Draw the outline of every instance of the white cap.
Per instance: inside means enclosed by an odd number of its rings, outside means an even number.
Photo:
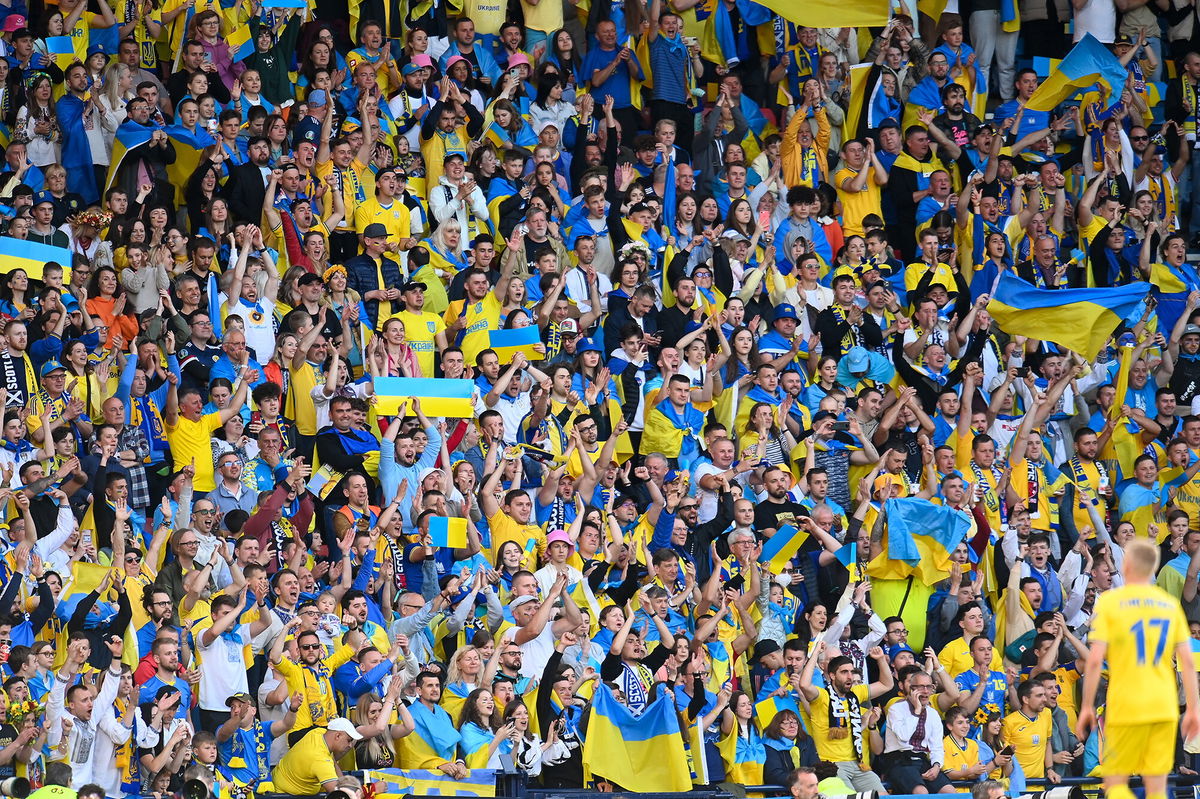
[[[346,734],[353,740],[358,741],[364,738],[357,730],[355,725],[346,718],[336,717],[329,722],[328,727],[329,731],[338,731]]]

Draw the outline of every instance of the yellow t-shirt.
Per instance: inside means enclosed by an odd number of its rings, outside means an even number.
[[[416,354],[422,377],[435,377],[436,343],[437,335],[445,332],[446,324],[442,317],[430,312],[414,313],[406,310],[396,314],[392,318],[400,319],[404,325],[408,345]]]
[[[286,416],[294,420],[297,426],[297,431],[300,435],[315,436],[317,432],[316,419],[316,409],[311,393],[316,386],[324,382],[324,371],[318,366],[307,361],[300,369],[290,370],[292,380],[287,396],[287,407]]]
[[[368,224],[381,223],[388,230],[387,242],[397,244],[410,236],[410,211],[401,200],[393,198],[392,202],[385,206],[377,198],[373,197],[358,205],[354,212],[354,230],[361,235]]]
[[[857,760],[853,741],[849,735],[843,738],[829,739],[829,709],[830,699],[828,689],[820,688],[818,697],[810,703],[812,734],[820,759],[833,762],[853,762]],[[865,705],[869,698],[869,687],[865,685],[855,685],[851,690],[858,699],[862,715],[867,715]],[[864,740],[864,755],[870,750]],[[863,735],[866,735],[865,725]]]
[[[938,660],[952,677],[974,669],[974,662],[970,652],[970,642],[964,637],[959,637],[946,645],[938,654]],[[994,671],[1003,671],[1002,655],[999,648],[994,648],[990,668]]]
[[[1039,779],[1045,777],[1045,754],[1052,730],[1053,723],[1050,710],[1043,710],[1036,718],[1031,719],[1019,711],[1014,711],[1003,719],[1002,740],[1014,747],[1016,760],[1020,765],[1026,777]]]
[[[463,351],[465,363],[473,366],[479,353],[489,347],[489,330],[498,328],[502,305],[496,298],[494,292],[489,291],[484,299],[466,306],[464,326],[459,332],[460,340],[459,345]],[[463,313],[465,300],[455,300],[448,308],[444,316],[445,324],[450,327]]]
[[[1106,701],[1106,718],[1109,725],[1128,725],[1164,722],[1174,723],[1178,716],[1178,702],[1174,655],[1175,646],[1188,641],[1188,624],[1178,601],[1156,586],[1131,584],[1102,592],[1096,602],[1089,641],[1105,643],[1110,685],[1137,686],[1136,690],[1110,691]]]
[[[536,562],[540,563],[546,547],[546,540],[545,533],[542,528],[534,524],[521,525],[502,510],[498,511],[488,517],[489,528],[491,536],[491,554],[490,559],[494,561],[496,554],[502,545],[508,541],[513,541],[524,550],[532,538],[535,542]]]
[[[324,783],[338,780],[338,774],[332,754],[324,740],[325,728],[316,728],[307,734],[295,745],[290,748],[273,770],[272,779],[275,790],[285,794],[302,795],[311,795],[323,793]]]
[[[215,483],[211,441],[211,433],[222,426],[221,418],[218,413],[210,413],[202,416],[199,421],[192,421],[179,414],[174,425],[165,421],[167,439],[172,451],[174,462],[182,466],[194,461],[195,473],[193,484],[196,492],[209,492],[215,489]]]
[[[966,739],[965,746],[960,747],[952,736],[946,735],[944,741],[943,772],[957,771],[978,764],[980,760],[978,743],[970,738]]]
[[[876,214],[882,216],[881,203],[881,188],[877,183],[873,173],[869,176],[863,188],[856,192],[843,189],[844,182],[856,177],[860,170],[844,167],[835,173],[834,182],[843,210],[843,228],[846,236],[857,235],[864,235],[862,220],[867,214]],[[868,162],[863,168],[868,169],[872,168]]]
[[[562,4],[551,0],[541,0],[535,4],[531,3],[526,0],[521,0],[521,7],[526,28],[548,34],[562,28],[564,23]]]
[[[289,694],[302,693],[303,701],[296,715],[295,729],[303,729],[308,726],[327,725],[329,721],[338,715],[334,691],[330,676],[323,676],[314,670],[296,663],[285,657],[275,667],[288,686]],[[353,648],[343,645],[317,665],[318,670],[322,663],[329,675],[352,658],[355,652]]]
[[[957,289],[953,273],[949,266],[940,262],[934,267],[922,262],[910,263],[905,271],[905,286],[907,292],[914,292],[927,271],[934,268],[934,276],[928,286],[942,285],[949,293],[956,293]]]
[[[338,226],[338,230],[349,230],[353,228],[354,216],[359,205],[373,199],[374,191],[374,177],[368,166],[355,158],[347,169],[337,170],[332,161],[317,163],[314,168],[315,177],[323,181],[336,170],[340,180],[345,212],[345,217]],[[327,218],[331,215],[333,207],[331,194],[326,193],[325,206],[322,215]]]

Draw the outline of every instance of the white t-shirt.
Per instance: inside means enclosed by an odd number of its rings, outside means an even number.
[[[249,625],[241,624],[233,632],[240,644],[217,635],[208,646],[204,646],[204,636],[202,631],[196,636],[196,647],[201,656],[199,706],[203,710],[223,712],[227,710],[226,699],[235,694],[248,692],[248,677],[243,648],[250,640]]]
[[[726,470],[716,466],[710,462],[703,465],[696,469],[695,473],[696,497],[699,503],[698,508],[698,523],[702,524],[712,520],[717,514],[719,503],[718,493],[703,488],[700,482],[705,476],[722,474]]]
[[[521,676],[531,679],[540,679],[544,671],[549,658],[554,651],[555,639],[553,632],[553,620],[547,622],[541,633],[537,637],[518,646],[523,654]],[[514,641],[518,627],[511,627],[505,631],[503,639],[506,643]]]
[[[1076,10],[1073,27],[1073,41],[1077,43],[1089,32],[1104,44],[1112,44],[1115,36],[1117,17],[1116,8],[1113,0],[1088,0],[1084,6]]]

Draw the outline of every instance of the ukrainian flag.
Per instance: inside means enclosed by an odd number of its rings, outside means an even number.
[[[44,266],[48,263],[56,263],[65,268],[70,268],[72,257],[70,250],[36,242],[20,240],[8,237],[0,237],[0,273],[6,274],[17,269],[23,269],[31,279],[41,280]]]
[[[241,22],[238,18],[237,6],[223,11],[226,42],[229,48],[231,59],[236,63],[244,60],[254,53],[256,45],[251,37],[250,25],[246,22]]]
[[[105,190],[111,187],[124,159],[130,151],[148,143],[153,132],[159,128],[151,124],[144,126],[127,119],[117,130],[114,140],[110,163],[105,183]]]
[[[970,522],[962,512],[918,498],[888,499],[886,506],[885,548],[868,566],[868,572],[873,578],[890,579],[902,579],[913,576],[929,587],[945,578],[949,570],[950,555],[970,530]]]
[[[424,795],[428,796],[449,795],[464,797],[495,797],[495,769],[471,769],[463,780],[457,780],[437,770],[412,770],[386,769],[364,771],[362,775],[364,785],[374,783],[376,799],[397,796]]]
[[[401,401],[413,398],[421,400],[422,410],[428,417],[473,418],[474,408],[472,401],[474,382],[467,379],[385,377],[375,379],[375,391],[378,401],[375,407],[376,413],[381,416],[395,415]]]
[[[1200,289],[1200,276],[1194,267],[1186,262],[1177,267],[1160,262],[1152,264],[1149,282],[1155,287],[1155,295],[1158,302],[1155,312],[1158,318],[1159,329],[1171,331],[1179,317],[1185,310],[1186,298],[1191,291]]]
[[[890,17],[890,0],[862,0],[849,4],[835,0],[806,0],[802,3],[791,0],[758,0],[759,4],[768,8],[783,18],[798,25],[820,28],[875,26],[886,25]]]
[[[439,547],[464,548],[468,545],[467,528],[467,520],[462,518],[432,517],[429,522],[428,530],[434,545]]]
[[[200,130],[194,133],[181,125],[170,125],[165,131],[174,148],[176,156],[175,161],[167,166],[167,172],[171,182],[176,187],[176,204],[182,204],[184,188],[200,163],[203,150],[214,143],[213,136],[206,131]]]
[[[758,559],[760,564],[769,564],[772,573],[779,574],[786,568],[791,560],[808,539],[808,534],[791,525],[785,525],[777,529],[776,533],[765,543]]]
[[[1127,70],[1108,49],[1089,33],[1075,46],[1061,62],[1058,69],[1050,74],[1029,99],[1026,108],[1030,110],[1051,111],[1059,104],[1079,91],[1087,89],[1098,83],[1107,90],[1109,107],[1118,101],[1127,76]]]
[[[988,304],[988,311],[1005,332],[1051,342],[1080,353],[1090,361],[1102,350],[1111,334],[1136,305],[1145,299],[1151,287],[1149,283],[1138,283],[1114,288],[1042,289],[1033,286],[1009,271],[1000,275],[995,291]]]
[[[608,686],[601,684],[596,687],[583,753],[585,783],[595,778],[602,778],[615,783],[632,792],[682,792],[691,790],[692,783],[673,695],[664,691],[638,715],[617,701]]]
[[[533,325],[527,327],[505,330],[489,330],[489,347],[496,351],[500,364],[505,365],[510,364],[517,353],[523,353],[529,361],[539,361],[545,358],[544,350],[539,352],[535,347],[542,344],[540,337],[540,329]]]

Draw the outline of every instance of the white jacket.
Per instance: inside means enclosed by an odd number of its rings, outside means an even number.
[[[430,213],[439,225],[452,218],[457,219],[463,232],[464,248],[469,246],[468,230],[469,214],[474,215],[481,232],[485,232],[489,217],[487,202],[482,189],[477,185],[465,201],[458,197],[458,187],[443,176],[436,187],[431,190],[429,196]]]
[[[69,715],[72,723],[65,750],[66,760],[72,771],[71,787],[76,790],[89,783],[99,783],[108,790],[110,786],[98,781],[103,768],[98,766],[100,754],[114,762],[107,769],[116,773],[114,747],[131,737],[129,729],[116,722],[112,715],[112,705],[117,695],[121,676],[118,662],[116,670],[109,669],[94,702],[91,719],[86,722],[68,713],[65,707],[65,695],[70,683],[56,672],[47,705],[48,746],[53,750],[62,743],[62,719]],[[108,795],[120,795],[118,774],[117,790]],[[101,738],[106,740],[106,745],[100,745]]]

